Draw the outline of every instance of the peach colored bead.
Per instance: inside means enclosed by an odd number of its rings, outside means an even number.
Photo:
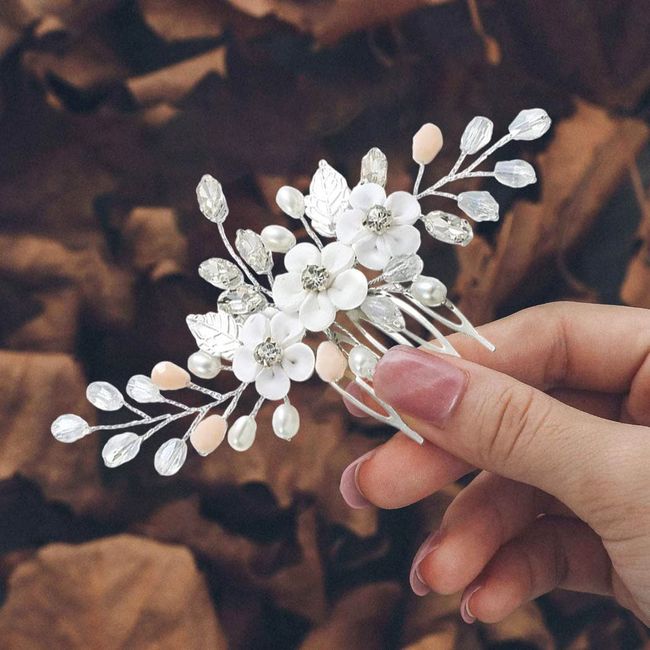
[[[332,382],[340,380],[344,376],[347,366],[347,362],[345,357],[338,347],[332,341],[324,341],[317,347],[315,368],[318,375],[324,382]]]
[[[204,419],[190,435],[190,441],[195,450],[202,456],[206,456],[214,451],[224,440],[227,429],[227,422],[221,415],[211,415]]]
[[[188,372],[179,366],[171,362],[163,361],[155,365],[151,373],[151,381],[162,390],[174,390],[183,388],[190,383],[190,376]]]
[[[432,161],[442,148],[443,142],[443,137],[439,127],[431,123],[426,123],[419,129],[413,137],[412,150],[412,154],[413,160],[419,164],[427,164]]]

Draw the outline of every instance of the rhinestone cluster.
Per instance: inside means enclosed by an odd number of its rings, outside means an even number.
[[[307,265],[303,271],[301,277],[302,286],[305,290],[312,291],[322,291],[327,288],[327,284],[329,280],[329,274],[326,268],[316,265]]]
[[[269,338],[268,338],[254,348],[253,355],[256,362],[265,367],[269,367],[278,364],[282,358],[282,349],[276,342]]]
[[[375,205],[368,210],[364,223],[365,227],[378,235],[384,234],[391,226],[393,221],[391,211],[381,205]]]

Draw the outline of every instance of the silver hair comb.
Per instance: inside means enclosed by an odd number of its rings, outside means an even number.
[[[519,188],[537,181],[533,166],[522,160],[498,161],[492,171],[476,171],[491,154],[511,140],[534,140],[548,131],[551,121],[544,109],[522,110],[509,126],[508,133],[490,146],[494,124],[486,117],[474,117],[462,133],[459,157],[448,174],[420,192],[424,170],[442,148],[443,138],[438,126],[426,123],[413,137],[413,159],[419,166],[413,192],[398,191],[386,196],[387,157],[375,147],[362,158],[360,181],[351,190],[345,178],[325,161],[320,162],[306,197],[294,187],[280,187],[275,200],[285,214],[301,223],[311,241],[297,242],[293,232],[281,225],[267,225],[259,234],[249,229],[237,230],[233,246],[223,226],[230,211],[219,181],[206,174],[196,188],[200,211],[215,225],[232,260],[211,257],[199,266],[199,276],[220,290],[215,311],[187,316],[187,323],[199,349],[188,357],[187,370],[166,360],[155,365],[150,376],[136,375],[128,381],[125,393],[135,404],[163,403],[173,407],[170,412],[152,417],[133,404],[112,384],[100,381],[89,384],[86,397],[97,408],[105,411],[130,410],[135,417],[121,424],[92,426],[74,413],[56,418],[50,430],[57,440],[71,443],[97,430],[119,431],[104,444],[102,455],[107,467],[116,467],[136,457],[142,443],[173,421],[187,418],[190,423],[184,435],[164,441],[155,455],[155,469],[163,476],[177,473],[185,461],[189,442],[202,457],[212,453],[225,438],[236,451],[248,450],[256,438],[258,412],[265,401],[280,401],[272,416],[272,429],[277,437],[288,441],[297,434],[301,417],[288,398],[291,382],[305,382],[314,373],[362,411],[423,443],[423,438],[404,423],[397,412],[375,395],[371,382],[376,363],[391,343],[421,346],[444,354],[458,354],[440,328],[465,334],[491,350],[495,349],[447,297],[447,289],[439,279],[422,274],[424,264],[418,253],[422,238],[415,224],[422,222],[427,233],[442,242],[466,247],[474,236],[469,220],[441,210],[423,213],[420,202],[430,196],[454,201],[461,212],[476,222],[499,220],[499,205],[488,191],[467,191],[455,194],[440,189],[455,181],[488,176],[507,186]],[[227,370],[240,382],[236,388],[222,393],[194,383],[191,376],[210,381]],[[193,408],[162,394],[185,388],[205,395],[207,402]],[[245,390],[255,390],[258,397],[251,411],[230,422]],[[339,384],[348,372],[361,393],[367,395],[374,408]],[[307,331],[323,337],[315,352],[305,341]],[[284,272],[274,275],[274,254],[284,255]],[[465,159],[484,151],[462,170]],[[137,427],[148,427],[142,434],[130,430]]]

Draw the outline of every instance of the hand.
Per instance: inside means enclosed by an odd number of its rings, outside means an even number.
[[[396,508],[412,504],[476,468],[483,470],[450,504],[439,530],[430,536],[415,554],[410,580],[414,592],[421,596],[432,590],[446,595],[462,591],[461,613],[466,621],[498,622],[522,604],[556,588],[612,595],[648,625],[650,621],[650,356],[650,311],[632,308],[568,303],[558,303],[532,308],[479,329],[498,348],[493,354],[469,339],[455,334],[452,339],[463,360],[400,346],[392,349],[378,362],[374,378],[375,393],[399,411],[405,422],[428,440],[422,447],[400,434],[350,465],[341,478],[341,493],[352,508],[374,504],[383,508]]]

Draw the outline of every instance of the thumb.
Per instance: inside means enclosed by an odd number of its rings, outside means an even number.
[[[642,435],[641,427],[613,422],[579,411],[534,388],[501,373],[462,359],[431,354],[419,349],[398,346],[390,349],[378,363],[373,377],[376,395],[398,410],[406,423],[436,445],[475,466],[539,488],[559,499],[585,520],[604,505],[597,500],[622,497],[625,490],[623,483],[644,477],[642,449],[647,446],[648,435]]]

